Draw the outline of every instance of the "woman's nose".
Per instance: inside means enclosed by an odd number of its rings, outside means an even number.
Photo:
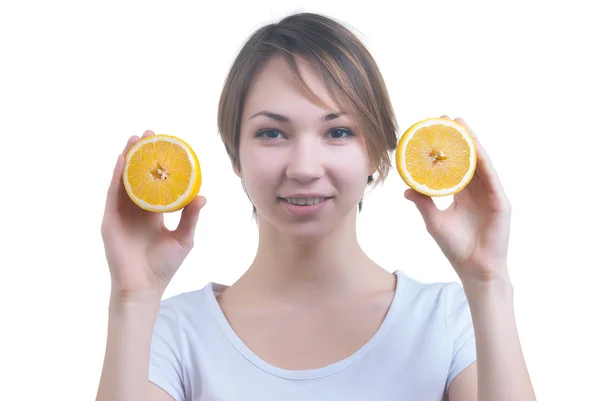
[[[286,173],[287,177],[293,179],[306,182],[322,177],[325,171],[322,154],[318,140],[313,138],[306,138],[297,142],[290,150],[289,158]]]

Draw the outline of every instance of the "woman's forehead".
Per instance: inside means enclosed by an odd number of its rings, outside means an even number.
[[[265,109],[271,110],[280,115],[291,108],[303,108],[310,109],[314,102],[306,92],[301,83],[296,80],[285,60],[281,57],[274,57],[268,61],[264,67],[259,71],[254,78],[245,101],[247,114],[247,118]],[[330,95],[326,85],[319,72],[304,59],[300,58],[297,61],[300,73],[311,91],[326,105],[328,113],[340,113],[339,107]],[[314,111],[321,115],[324,109],[318,105]],[[282,113],[277,113],[277,108]]]

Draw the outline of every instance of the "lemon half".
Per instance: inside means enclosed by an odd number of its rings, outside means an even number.
[[[122,178],[127,193],[134,203],[143,209],[154,212],[173,212],[181,209],[190,203],[198,195],[202,180],[200,165],[197,156],[191,147],[183,140],[172,135],[158,134],[142,138],[130,149],[125,158]]]
[[[471,180],[475,172],[477,161],[476,146],[473,138],[464,126],[450,119],[444,118],[428,118],[414,124],[401,136],[396,149],[396,168],[404,182],[416,191],[429,196],[445,196],[454,194],[462,190]]]

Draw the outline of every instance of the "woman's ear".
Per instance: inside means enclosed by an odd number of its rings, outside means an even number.
[[[377,172],[378,168],[377,164],[373,162],[370,165],[369,176],[372,176]]]
[[[232,168],[234,172],[239,178],[243,178],[242,176],[241,169],[240,169],[238,164],[236,164],[236,162],[232,160],[231,162]]]

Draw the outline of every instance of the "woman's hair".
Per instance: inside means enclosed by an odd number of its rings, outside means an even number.
[[[378,177],[368,176],[367,185],[376,184],[384,180],[391,166],[390,152],[397,146],[397,123],[383,78],[372,56],[356,35],[341,23],[323,15],[311,13],[296,13],[288,16],[278,22],[261,27],[250,36],[235,59],[227,76],[218,106],[218,129],[232,163],[236,168],[241,169],[239,151],[241,118],[249,89],[256,74],[272,56],[282,56],[289,66],[295,78],[313,101],[322,106],[326,106],[310,89],[303,79],[298,69],[295,56],[306,58],[321,74],[331,97],[358,125],[361,132],[365,138],[369,159],[377,163]],[[359,211],[363,208],[360,200]]]

